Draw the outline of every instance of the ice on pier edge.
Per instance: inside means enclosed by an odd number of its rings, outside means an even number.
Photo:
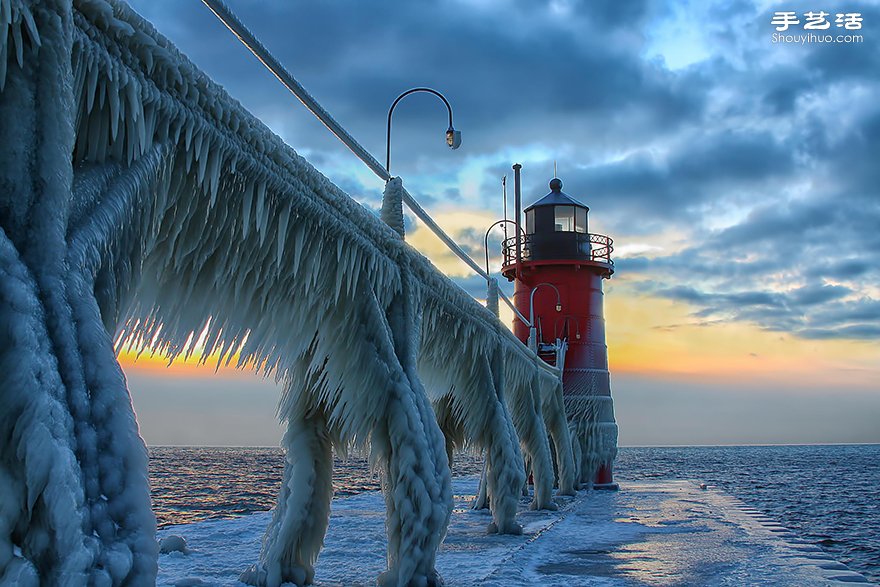
[[[388,534],[387,585],[434,578],[435,553],[449,519],[451,492],[444,435],[486,450],[493,523],[502,532],[516,532],[515,507],[524,476],[520,443],[531,460],[547,458],[529,432],[541,415],[540,402],[525,402],[509,411],[500,394],[556,394],[559,384],[488,311],[451,282],[379,220],[348,197],[205,76],[127,5],[111,0],[0,0],[0,257],[0,405],[0,581],[22,585],[153,584],[158,551],[146,477],[147,457],[114,350],[121,341],[134,339],[140,348],[172,357],[192,352],[197,333],[206,332],[207,352],[285,383],[280,412],[287,423],[285,480],[280,500],[251,580],[268,584],[309,580],[330,510],[329,454],[332,446],[368,445],[384,479]]]
[[[656,480],[627,483],[625,492],[581,492],[576,498],[560,497],[560,511],[532,511],[522,502],[518,519],[524,528],[524,536],[485,536],[484,529],[488,514],[466,507],[478,488],[478,478],[457,478],[452,481],[456,507],[446,540],[437,557],[437,568],[450,587],[539,585],[545,587],[647,585],[767,585],[795,587],[865,584],[865,578],[834,560],[815,545],[799,539],[730,495],[710,487],[703,491],[696,482]],[[162,528],[160,536],[184,535],[191,552],[161,555],[158,585],[205,585],[239,587],[235,570],[259,550],[261,531],[271,514],[262,512],[247,516]],[[333,514],[325,545],[317,564],[316,581],[321,585],[368,585],[383,566],[384,536],[381,496],[374,491],[333,501]]]

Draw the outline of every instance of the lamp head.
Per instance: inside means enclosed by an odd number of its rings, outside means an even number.
[[[450,148],[454,150],[459,148],[461,144],[461,131],[458,131],[451,127],[446,131],[446,140],[447,144]]]
[[[559,303],[557,303],[556,306],[556,310],[557,312],[561,312],[562,310],[562,305]]]

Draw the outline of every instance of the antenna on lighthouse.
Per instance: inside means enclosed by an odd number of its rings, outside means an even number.
[[[507,201],[506,178],[506,174],[502,178],[503,205],[503,217],[505,221],[503,224],[504,239],[505,243],[508,237],[507,228],[507,222],[506,222],[508,218],[507,213]]]
[[[558,177],[557,168],[557,162],[554,158],[554,172],[553,176],[554,178]]]

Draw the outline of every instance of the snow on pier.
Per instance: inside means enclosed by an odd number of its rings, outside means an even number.
[[[437,556],[437,569],[448,586],[575,585],[626,586],[649,585],[767,585],[808,587],[813,585],[866,584],[866,579],[733,497],[711,487],[704,491],[692,481],[654,481],[624,484],[620,492],[578,492],[577,496],[557,498],[559,511],[530,511],[523,500],[516,519],[524,528],[523,536],[485,535],[489,513],[468,507],[478,487],[478,479],[454,479],[455,508],[449,530]],[[185,536],[190,552],[161,554],[158,585],[213,585],[240,586],[237,575],[256,557],[269,512],[242,517],[164,528],[159,536]],[[378,491],[333,501],[329,531],[316,568],[316,585],[374,585],[376,575],[385,568],[384,504]]]

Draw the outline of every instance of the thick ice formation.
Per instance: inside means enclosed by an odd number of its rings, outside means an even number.
[[[618,427],[614,418],[613,403],[611,395],[585,394],[565,398],[565,410],[569,417],[569,423],[573,452],[577,469],[576,476],[579,483],[587,484],[592,482],[600,465],[610,466],[617,456],[618,444]],[[607,382],[607,373],[604,378]]]
[[[446,443],[468,442],[487,450],[488,490],[497,529],[515,533],[515,501],[524,476],[514,424],[536,477],[536,507],[549,507],[553,475],[542,409],[557,410],[558,382],[489,312],[441,274],[388,227],[338,189],[201,73],[126,5],[107,0],[0,0],[0,276],[0,361],[4,374],[0,396],[0,583],[70,585],[150,585],[155,581],[157,546],[147,484],[147,458],[115,352],[123,340],[172,357],[193,352],[200,332],[206,334],[206,356],[218,350],[222,361],[284,380],[280,414],[287,422],[284,486],[257,565],[243,577],[255,583],[308,582],[326,527],[330,495],[329,457],[332,444],[369,446],[382,475],[388,513],[388,569],[381,581],[390,585],[435,581],[434,556],[449,519],[451,495]],[[551,417],[550,435],[564,445],[561,431]]]

